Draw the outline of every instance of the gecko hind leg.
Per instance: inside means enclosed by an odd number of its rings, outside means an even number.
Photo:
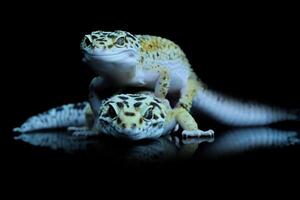
[[[181,96],[176,107],[182,107],[186,109],[188,111],[191,109],[192,105],[193,99],[201,87],[199,82],[198,82],[196,78],[192,77],[190,78],[189,78],[187,82],[187,86],[180,91],[181,95]]]
[[[100,76],[93,78],[93,79],[90,84],[89,89],[89,101],[92,112],[96,117],[99,108],[101,104],[101,101],[98,95],[102,93],[102,91],[106,89],[108,87],[105,82],[105,80],[101,77]]]
[[[103,78],[104,77],[99,76],[94,78],[93,79],[89,86],[89,101],[91,109],[91,111],[94,115],[95,117],[98,113],[101,105],[102,100],[103,100],[111,96],[116,93],[119,88],[115,87],[117,86],[112,85],[110,81]]]

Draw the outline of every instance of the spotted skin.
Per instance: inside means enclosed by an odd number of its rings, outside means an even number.
[[[155,96],[164,99],[168,93],[180,93],[180,98],[176,107],[182,107],[189,111],[195,92],[201,90],[203,84],[201,82],[193,71],[184,53],[178,45],[167,39],[155,36],[145,35],[135,35],[125,31],[114,31],[110,32],[104,31],[95,31],[85,35],[81,43],[81,48],[84,53],[84,61],[96,71],[106,81],[91,84],[91,93],[95,96],[100,93],[98,88],[105,89],[111,87],[108,85],[119,85],[119,87],[132,86],[141,86],[154,90]],[[90,101],[92,105],[95,100],[91,98]],[[113,59],[107,59],[107,57],[113,57]],[[194,83],[190,85],[191,81]]]
[[[90,85],[89,104],[87,112],[83,112],[84,105],[77,104],[64,106],[28,119],[21,127],[13,129],[17,131],[24,132],[46,128],[53,128],[82,125],[84,121],[91,121],[89,127],[98,132],[110,132],[117,137],[121,135],[134,139],[158,137],[163,134],[167,133],[175,126],[176,122],[184,129],[183,136],[196,136],[206,133],[199,130],[192,116],[188,112],[193,104],[194,109],[205,113],[223,124],[234,126],[266,125],[287,120],[300,120],[299,112],[291,112],[259,104],[250,103],[242,103],[230,98],[205,89],[203,85],[192,69],[182,50],[172,41],[160,37],[145,35],[134,35],[124,31],[105,32],[101,31],[95,31],[85,36],[80,46],[84,53],[84,60],[100,75],[93,79]],[[156,98],[148,92],[146,97],[139,94],[127,94],[119,95],[116,101],[112,101],[108,104],[100,104],[103,90],[111,89],[112,86],[116,87],[133,86],[138,86],[154,89]],[[163,99],[167,94],[180,91],[180,97],[176,108],[165,107],[167,99]],[[105,97],[115,98],[113,90],[111,95]],[[99,117],[99,111],[107,110]],[[138,109],[143,107],[143,113]],[[212,131],[205,132],[211,135]],[[144,105],[147,100],[149,105]]]
[[[67,127],[71,130],[73,130],[75,135],[87,135],[102,134],[109,135],[114,137],[132,140],[137,140],[151,138],[156,138],[171,133],[175,128],[177,123],[184,129],[183,134],[184,137],[199,137],[205,135],[213,136],[213,130],[205,131],[199,130],[197,124],[190,114],[185,109],[181,108],[172,109],[168,101],[162,101],[156,97],[153,93],[144,93],[142,92],[137,94],[118,94],[102,101],[95,115],[94,116],[88,103],[76,104],[72,104],[52,109],[48,112],[32,117],[28,120],[19,128],[14,129],[15,131],[24,132],[29,132],[34,130],[60,128]],[[82,126],[85,124],[86,127],[70,127],[79,125]]]
[[[211,130],[205,131],[199,130],[196,122],[186,109],[180,108],[172,109],[168,101],[162,101],[156,97],[153,93],[146,93],[142,92],[138,94],[125,94],[115,95],[108,99],[103,101],[98,112],[96,123],[96,129],[101,130],[102,133],[116,137],[127,138],[134,140],[149,138],[157,138],[163,135],[169,134],[175,127],[177,123],[184,129],[183,133],[183,137],[199,137],[204,135],[206,136],[213,137],[214,132]]]
[[[167,133],[172,130],[165,131],[164,128],[168,123],[176,123],[165,116],[172,110],[170,106],[165,104],[160,104],[159,107],[153,105],[155,97],[143,94],[141,94],[137,97],[133,97],[126,94],[122,94],[120,95],[116,95],[103,102],[98,114],[97,121],[102,129],[103,133],[117,137],[132,137],[132,139],[140,139],[146,137],[151,137],[149,138],[158,137]]]
[[[98,47],[97,48],[101,47],[103,50],[108,49],[119,47],[132,48],[139,47],[139,42],[137,38],[131,34],[127,32],[121,31],[110,32],[100,31],[95,31],[90,34],[85,36],[82,42],[81,43],[81,47],[82,49]]]
[[[81,42],[81,49],[85,52],[89,52],[96,48],[107,50],[115,48],[135,49],[139,51],[140,55],[138,58],[138,64],[145,65],[147,67],[146,65],[152,65],[158,61],[167,61],[169,60],[180,61],[189,66],[189,63],[184,53],[180,48],[180,47],[173,42],[167,39],[160,37],[156,36],[144,35],[134,35],[128,32],[124,31],[116,31],[112,32],[100,31],[95,31],[86,35]]]

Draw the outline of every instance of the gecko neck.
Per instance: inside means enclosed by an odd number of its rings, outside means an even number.
[[[119,69],[114,69],[110,71],[103,71],[97,73],[104,77],[105,77],[109,80],[116,84],[120,84],[123,85],[128,83],[135,77],[136,73],[136,66],[126,69],[122,69],[118,70]]]

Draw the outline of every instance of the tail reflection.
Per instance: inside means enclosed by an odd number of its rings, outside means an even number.
[[[233,129],[216,136],[215,142],[208,146],[203,149],[200,154],[205,157],[214,158],[233,155],[249,152],[256,150],[267,149],[273,149],[291,146],[292,145],[300,145],[300,134],[296,131],[287,130],[283,130],[267,127],[253,127],[251,128],[243,128]]]

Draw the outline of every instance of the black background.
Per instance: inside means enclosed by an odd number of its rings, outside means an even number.
[[[290,107],[299,107],[300,98],[299,89],[299,74],[297,69],[299,65],[299,35],[297,13],[293,10],[293,6],[269,5],[216,5],[209,7],[199,5],[172,3],[163,5],[157,2],[135,3],[128,2],[107,4],[100,2],[96,4],[85,2],[77,3],[73,2],[65,5],[40,3],[11,5],[7,8],[10,12],[1,15],[4,24],[2,40],[4,53],[2,68],[4,77],[1,79],[3,107],[4,107],[2,132],[3,150],[4,156],[13,161],[24,164],[25,159],[33,160],[40,159],[45,160],[43,152],[36,153],[33,149],[27,147],[26,151],[12,142],[10,130],[28,117],[57,105],[86,100],[88,84],[95,74],[81,62],[80,41],[84,34],[94,30],[126,30],[133,33],[157,35],[171,39],[182,47],[198,75],[209,87],[238,97],[249,98],[268,103]]]
[[[126,30],[133,33],[157,35],[171,39],[182,47],[198,75],[210,88],[215,89],[237,96],[255,99],[288,106],[297,106],[300,98],[298,90],[299,82],[297,69],[298,63],[299,30],[297,30],[297,21],[293,12],[269,9],[229,10],[225,9],[207,10],[203,8],[198,11],[189,11],[190,7],[174,8],[167,10],[161,9],[156,5],[146,7],[141,5],[137,7],[145,11],[134,14],[127,7],[113,6],[111,10],[101,10],[107,6],[102,5],[100,11],[92,12],[92,7],[85,9],[77,7],[67,9],[65,6],[44,5],[20,12],[15,12],[6,17],[8,26],[4,32],[3,41],[5,45],[5,65],[3,62],[3,69],[9,72],[12,77],[10,81],[3,79],[3,85],[8,97],[7,101],[14,104],[12,110],[15,114],[12,126],[17,124],[28,116],[49,107],[69,102],[74,102],[86,99],[88,84],[95,74],[81,62],[80,41],[84,34],[94,30]]]

